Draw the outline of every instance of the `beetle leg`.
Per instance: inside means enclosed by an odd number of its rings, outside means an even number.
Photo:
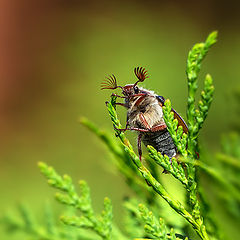
[[[129,127],[129,130],[133,130],[141,132],[151,132],[147,129],[144,129],[131,127],[130,129]]]
[[[139,94],[135,94],[131,95],[131,97],[142,96],[146,96],[148,94],[144,93],[137,93]]]
[[[126,127],[126,130],[129,125],[128,116],[127,119],[125,129]]]
[[[151,131],[147,129],[135,128],[136,127],[124,128],[122,129],[114,127],[115,129],[116,130],[124,132],[128,130],[132,130],[142,132],[149,132]]]
[[[142,133],[139,133],[138,138],[138,152],[140,161],[142,161],[142,160],[141,157],[142,159],[142,154],[141,143]]]
[[[115,103],[115,105],[117,105],[121,106],[126,107],[124,103]]]
[[[121,98],[126,98],[126,96],[122,96],[112,93],[111,97],[112,96],[113,96]]]
[[[128,128],[129,124],[128,120],[127,120],[125,128],[123,129],[115,128],[114,126],[115,130],[118,130],[124,132],[127,130],[130,130]]]
[[[151,129],[152,132],[160,131],[166,129],[167,127],[165,123],[161,124],[160,124],[153,127]]]

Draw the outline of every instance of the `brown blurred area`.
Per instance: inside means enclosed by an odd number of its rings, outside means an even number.
[[[74,31],[74,21],[65,18],[68,13],[67,8],[73,7],[63,3],[51,1],[10,1],[0,1],[0,5],[0,60],[0,98],[1,132],[10,133],[14,131],[15,125],[19,125],[16,120],[17,118],[20,122],[24,126],[25,114],[32,114],[29,111],[40,99],[45,98],[50,94],[56,83],[60,83],[64,78],[56,79],[52,78],[51,82],[44,77],[44,71],[55,73],[60,70],[62,62],[60,58],[53,57],[53,54],[59,46],[65,42],[69,32]]]

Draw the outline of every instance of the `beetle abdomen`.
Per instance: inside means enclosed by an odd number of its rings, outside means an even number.
[[[148,133],[144,133],[143,136],[142,140],[145,145],[145,146],[150,145],[154,147],[158,152],[161,152],[162,156],[166,154],[170,159],[176,155],[177,151],[176,147],[171,137],[169,131],[168,133],[167,129],[164,129],[164,130],[156,132]]]

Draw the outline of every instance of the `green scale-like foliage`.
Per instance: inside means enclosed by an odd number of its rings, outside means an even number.
[[[62,216],[61,221],[67,225],[76,227],[80,228],[84,228],[91,229],[104,239],[110,239],[112,228],[112,208],[111,201],[107,198],[104,199],[104,209],[100,215],[96,216],[92,207],[90,194],[90,190],[86,182],[82,181],[79,182],[80,187],[81,191],[81,196],[78,195],[72,182],[72,179],[67,175],[61,176],[57,174],[53,168],[48,166],[44,163],[39,163],[39,166],[42,173],[48,180],[49,185],[63,192],[63,193],[56,193],[56,199],[63,204],[71,206],[80,211],[82,215],[80,217],[76,216]]]

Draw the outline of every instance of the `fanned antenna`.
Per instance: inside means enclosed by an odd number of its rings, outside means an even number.
[[[135,74],[138,79],[138,80],[135,84],[135,86],[138,82],[142,82],[147,78],[149,78],[148,73],[145,69],[146,68],[140,67],[136,67],[138,68],[134,68],[134,72]]]
[[[101,83],[101,90],[106,89],[116,89],[118,87],[117,84],[116,77],[112,74],[113,75],[108,75],[110,76],[105,78],[107,79]]]

